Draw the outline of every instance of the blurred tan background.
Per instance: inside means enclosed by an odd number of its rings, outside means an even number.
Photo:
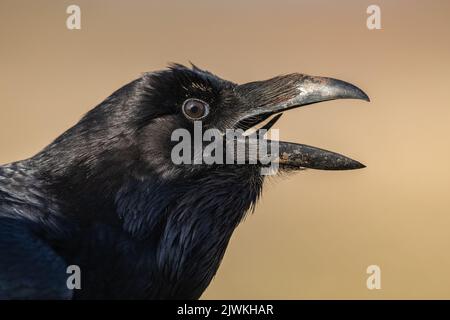
[[[343,153],[367,164],[367,169],[351,172],[333,172],[307,171],[287,178],[270,180],[256,211],[237,229],[216,278],[202,298],[346,299],[351,298],[450,298],[450,86],[450,1],[375,1],[381,8],[382,30],[369,31],[366,26],[366,9],[373,1],[303,1],[299,0],[271,1],[128,1],[98,0],[48,1],[0,0],[0,164],[32,156],[120,86],[139,76],[141,72],[162,69],[170,62],[194,63],[230,80],[241,82],[264,79],[283,73],[298,72],[335,77],[354,83],[364,89],[373,101],[369,104],[359,101],[335,101],[291,111],[278,122],[282,139],[309,144]],[[82,30],[66,30],[66,7],[71,4],[80,5],[82,14]],[[380,265],[382,290],[368,290],[366,268],[373,264]]]

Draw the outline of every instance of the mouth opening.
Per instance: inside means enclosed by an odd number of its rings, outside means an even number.
[[[236,124],[235,128],[244,130],[244,137],[252,134],[257,133],[261,130],[265,130],[267,131],[279,120],[283,113],[265,113],[254,116],[247,117],[241,120]]]
[[[340,154],[330,151],[302,144],[280,141],[275,141],[279,144],[278,151],[278,162],[280,167],[286,170],[302,170],[306,169],[329,170],[349,170],[365,168],[364,164]],[[244,118],[237,123],[235,128],[244,130],[244,136],[248,136],[256,133],[258,137],[262,137],[279,120],[283,113],[264,113]],[[270,144],[272,140],[265,139],[266,143]],[[262,135],[260,130],[265,130]]]
[[[235,126],[235,129],[241,129],[245,132],[250,129],[256,127],[263,122],[269,118],[274,115],[271,113],[262,113],[255,115],[246,117],[238,121]]]

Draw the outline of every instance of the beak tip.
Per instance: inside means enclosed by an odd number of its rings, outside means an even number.
[[[361,100],[363,100],[367,102],[370,102],[371,101],[369,97],[365,92],[361,91],[362,95],[361,96]]]
[[[350,169],[361,169],[366,168],[366,165],[363,164],[357,161],[353,161],[355,162],[352,168]]]
[[[345,99],[357,99],[366,101],[370,103],[370,98],[363,90],[356,86],[350,83],[341,80],[329,78],[329,86],[334,90],[335,94],[334,98],[340,99],[344,98]]]
[[[331,170],[355,170],[362,169],[366,168],[366,165],[358,161],[352,159],[345,156],[340,155],[338,155],[342,157],[344,164],[342,165],[338,165],[334,168]]]
[[[351,84],[347,84],[350,86],[349,93],[350,91],[350,97],[353,98],[363,100],[367,102],[370,102],[370,98],[369,97],[364,91],[357,87]]]

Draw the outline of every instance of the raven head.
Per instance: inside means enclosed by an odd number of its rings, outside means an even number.
[[[283,112],[295,108],[324,101],[339,99],[360,99],[369,101],[368,96],[356,86],[337,79],[310,76],[296,73],[277,77],[268,80],[252,82],[239,85],[222,79],[195,66],[189,68],[175,64],[163,71],[145,74],[135,85],[133,99],[137,114],[132,117],[138,133],[138,142],[140,157],[147,163],[148,167],[162,175],[178,177],[180,173],[185,175],[194,174],[200,170],[217,169],[217,165],[204,166],[204,164],[185,166],[178,166],[173,163],[172,152],[174,147],[178,142],[173,140],[172,134],[177,129],[183,129],[190,133],[192,140],[196,139],[194,123],[201,124],[202,133],[209,129],[214,129],[223,134],[229,129],[241,129],[247,132],[252,130],[269,129],[279,118]],[[279,142],[277,153],[279,168],[284,169],[300,169],[307,168],[329,170],[342,170],[364,168],[361,163],[336,153],[305,145],[285,142]],[[202,141],[202,151],[207,142]],[[192,158],[196,158],[193,151]]]

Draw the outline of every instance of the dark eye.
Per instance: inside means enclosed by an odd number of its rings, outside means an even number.
[[[207,103],[201,100],[197,99],[188,99],[183,103],[182,110],[183,112],[186,117],[193,120],[198,120],[204,118],[209,112],[209,107]]]

